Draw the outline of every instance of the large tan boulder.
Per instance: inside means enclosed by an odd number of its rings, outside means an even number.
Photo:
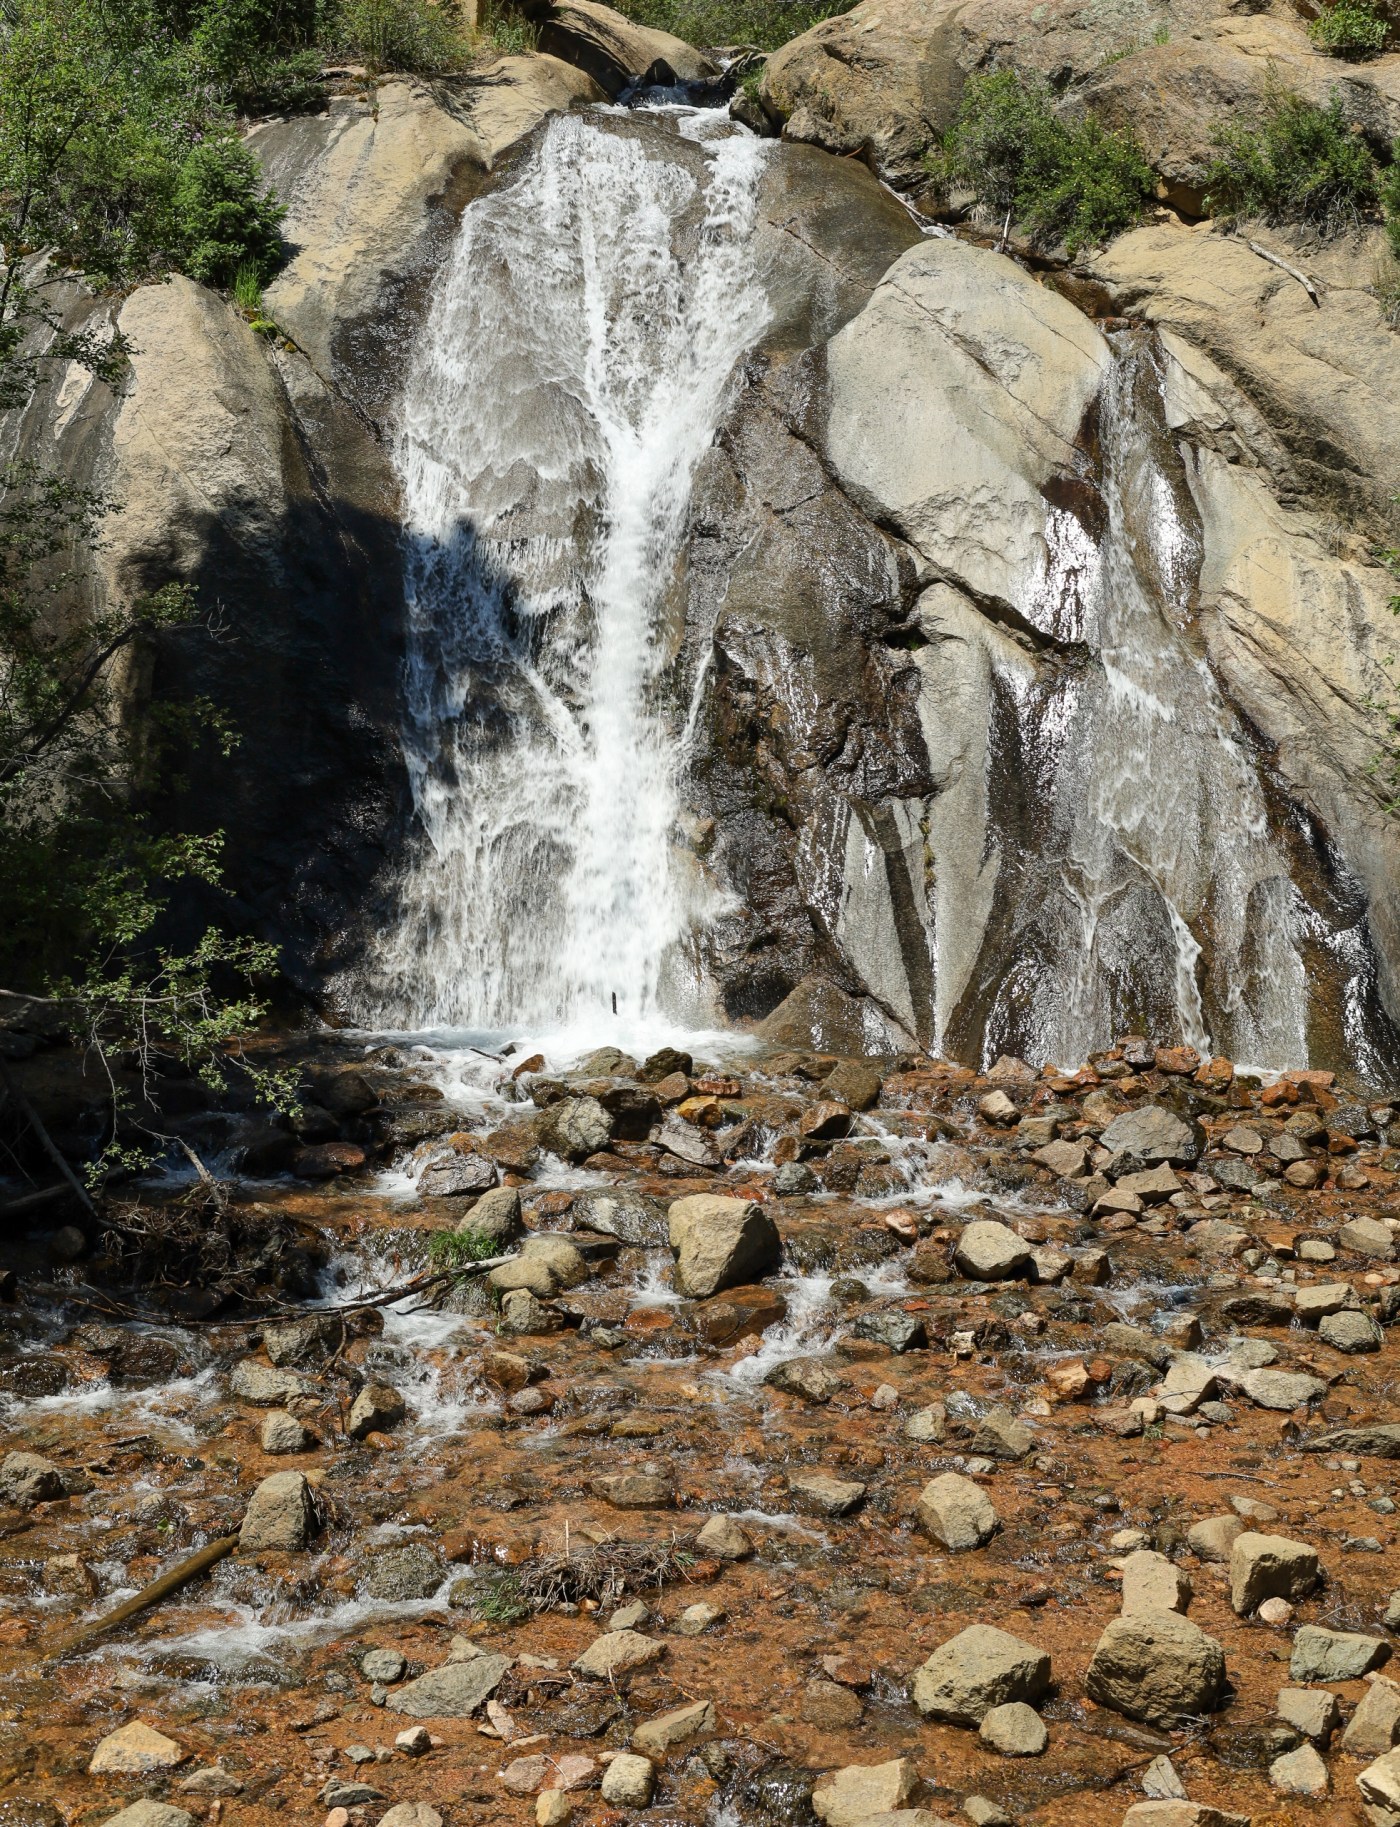
[[[781,1240],[770,1216],[758,1205],[750,1201],[700,1194],[678,1199],[669,1208],[669,1238],[676,1261],[675,1279],[678,1290],[694,1298],[706,1298],[724,1288],[742,1285],[778,1267]]]
[[[1092,273],[1111,288],[1118,307],[1178,336],[1205,357],[1214,371],[1200,376],[1213,401],[1214,423],[1188,418],[1182,427],[1207,434],[1224,456],[1252,470],[1288,502],[1325,501],[1348,523],[1361,516],[1381,533],[1400,471],[1400,422],[1390,405],[1400,387],[1400,345],[1371,295],[1381,244],[1379,235],[1302,252],[1282,235],[1251,226],[1248,238],[1308,273],[1316,281],[1317,304],[1297,280],[1251,249],[1245,238],[1182,225],[1156,225],[1124,234],[1092,259]],[[1178,350],[1176,357],[1189,367],[1192,358]]]
[[[1092,0],[987,0],[974,7],[957,0],[864,0],[848,13],[819,23],[771,56],[760,88],[764,106],[789,139],[810,142],[838,154],[865,153],[894,183],[917,187],[926,181],[925,156],[954,122],[967,77],[994,67],[1011,67],[1050,83],[1066,115],[1091,106],[1109,125],[1133,130],[1164,179],[1163,192],[1175,205],[1199,212],[1215,129],[1261,105],[1271,86],[1289,88],[1322,105],[1338,89],[1347,112],[1382,154],[1400,127],[1400,54],[1348,65],[1313,47],[1302,14],[1289,7],[1245,11],[1222,0],[1174,0],[1170,10],[1098,5]]]
[[[1075,440],[1111,362],[1107,342],[1083,314],[1005,257],[950,239],[934,239],[914,247],[892,266],[864,309],[826,347],[829,402],[825,441],[828,458],[845,489],[868,514],[895,528],[943,576],[979,599],[1014,605],[1042,560],[1047,509],[1043,488],[1053,475],[1076,469]]]
[[[648,74],[659,64],[681,81],[701,80],[719,75],[718,66],[687,42],[668,33],[642,26],[595,0],[554,0],[554,4],[537,4],[526,9],[536,26],[540,51],[578,66],[613,99],[633,81]]]

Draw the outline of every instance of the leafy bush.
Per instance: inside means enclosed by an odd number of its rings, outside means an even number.
[[[364,63],[373,72],[398,71],[430,74],[463,64],[469,57],[468,41],[453,12],[432,0],[344,0],[331,30],[336,46]]]
[[[821,21],[848,12],[856,0],[618,0],[618,9],[637,24],[668,32],[695,46],[707,47],[743,45],[766,51],[775,50]]]
[[[1400,140],[1393,146],[1391,163],[1379,176],[1377,189],[1391,251],[1396,260],[1400,262]]]
[[[512,55],[532,52],[538,49],[539,31],[535,24],[521,15],[494,6],[485,10],[480,19],[473,47],[478,57]]]
[[[294,111],[319,103],[325,94],[320,79],[320,57],[316,47],[320,22],[316,0],[202,0],[190,38],[190,52],[196,71],[215,85],[223,97],[241,111],[267,110]]]
[[[1234,217],[1258,217],[1271,223],[1304,222],[1332,236],[1358,223],[1377,201],[1377,174],[1374,160],[1364,141],[1350,128],[1336,92],[1323,109],[1289,92],[1271,97],[1258,124],[1227,125],[1217,130],[1214,139],[1220,151],[1207,176],[1207,205],[1213,213]]]
[[[966,185],[987,215],[1020,225],[1041,242],[1064,241],[1071,256],[1086,244],[1100,243],[1140,220],[1153,187],[1153,174],[1132,136],[1107,129],[1092,115],[1066,121],[1054,112],[1049,88],[1008,69],[972,78],[965,88],[957,122],[929,165],[939,186]]]
[[[276,267],[281,254],[280,226],[286,208],[258,191],[259,167],[252,153],[232,137],[206,141],[192,149],[181,168],[175,191],[175,210],[182,246],[182,266],[192,277],[220,286],[232,285],[240,271],[251,273],[260,281]]]
[[[436,1266],[447,1269],[455,1269],[473,1263],[487,1260],[498,1253],[499,1246],[495,1239],[478,1230],[468,1229],[464,1231],[434,1231],[429,1238],[429,1259]]]
[[[1360,61],[1384,50],[1389,32],[1389,21],[1367,0],[1336,0],[1309,25],[1309,35],[1318,47],[1338,57]]]

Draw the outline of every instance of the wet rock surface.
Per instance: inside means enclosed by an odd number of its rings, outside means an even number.
[[[513,1078],[515,1062],[320,1041],[316,1072],[355,1069],[385,1120],[355,1175],[235,1183],[229,1198],[243,1235],[301,1237],[298,1297],[277,1251],[192,1322],[190,1288],[126,1283],[104,1294],[95,1238],[57,1269],[44,1231],[15,1243],[0,1392],[0,1822],[45,1827],[145,1810],[133,1827],[337,1816],[338,1827],[414,1826],[649,1819],[695,1827],[807,1827],[814,1820],[982,1821],[1085,1827],[1242,1818],[1288,1827],[1399,1798],[1400,1689],[1391,1678],[1400,1417],[1392,1402],[1399,1279],[1391,1105],[1323,1074],[1251,1075],[1129,1039],[1078,1070],[974,1072],[915,1052],[861,1060],[753,1048],[715,1059],[551,1061]],[[548,1147],[540,1116],[673,1077],[647,1128],[575,1163]],[[47,1649],[217,1539],[238,1548],[149,1610],[57,1659]],[[1235,1185],[1242,1130],[1297,1139],[1317,1184]],[[443,1143],[492,1165],[489,1191],[439,1194],[414,1169]],[[1181,1184],[1135,1211],[1103,1194],[1165,1166]],[[673,1152],[667,1122],[704,1135],[709,1166]],[[405,1142],[395,1112],[437,1109],[437,1128]],[[1375,1329],[1374,1350],[1323,1329],[1348,1315]],[[499,1256],[528,1267],[529,1285],[492,1284]]]

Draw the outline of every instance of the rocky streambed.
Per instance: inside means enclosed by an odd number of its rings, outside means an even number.
[[[918,1053],[854,1061],[810,1052],[498,1057],[341,1036],[316,1043],[296,1131],[225,1124],[229,1199],[201,1219],[207,1234],[238,1230],[237,1278],[169,1256],[136,1293],[129,1254],[78,1226],[37,1233],[12,1254],[3,1344],[0,1545],[0,1811],[25,1827],[125,1819],[126,1827],[283,1818],[410,1827],[513,1821],[926,1827],[937,1821],[1140,1824],[1389,1820],[1400,1803],[1400,1687],[1387,1672],[1400,1615],[1393,1558],[1399,1112],[1325,1073],[1258,1074],[1130,1037],[1073,1073],[1002,1059],[984,1076]],[[64,1640],[209,1544],[232,1550],[169,1598],[64,1652]],[[208,1149],[213,1115],[178,1119]]]

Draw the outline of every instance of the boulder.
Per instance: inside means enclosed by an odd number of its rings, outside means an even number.
[[[1369,1314],[1358,1311],[1342,1311],[1322,1317],[1318,1327],[1318,1333],[1321,1340],[1332,1348],[1346,1355],[1373,1353],[1380,1350],[1384,1342],[1384,1333],[1379,1323]]]
[[[753,1281],[778,1267],[781,1247],[777,1229],[762,1207],[749,1201],[696,1194],[673,1202],[668,1212],[669,1242],[676,1261],[677,1290],[702,1300],[724,1289]]]
[[[732,1517],[725,1515],[714,1515],[697,1532],[696,1545],[705,1556],[731,1562],[749,1558],[754,1552],[753,1544],[748,1535]]]
[[[387,1432],[400,1424],[405,1417],[406,1411],[404,1400],[397,1390],[386,1384],[370,1382],[362,1387],[351,1406],[346,1425],[347,1435],[353,1439],[362,1440],[372,1432]]]
[[[689,82],[718,77],[718,67],[688,43],[666,32],[638,25],[613,9],[590,0],[536,0],[525,8],[537,31],[539,50],[581,69],[613,101],[641,77],[670,87],[675,81]]]
[[[104,1820],[100,1827],[196,1827],[196,1817],[187,1811],[172,1805],[142,1798]]]
[[[475,1234],[489,1240],[499,1253],[506,1245],[516,1240],[523,1231],[519,1188],[501,1186],[485,1191],[455,1228],[460,1232]]]
[[[1113,1153],[1133,1156],[1146,1163],[1192,1166],[1199,1160],[1205,1145],[1204,1132],[1199,1123],[1184,1118],[1164,1105],[1146,1103],[1113,1119],[1102,1132],[1099,1143]]]
[[[1129,1808],[1123,1818],[1122,1827],[1251,1827],[1250,1817],[1226,1812],[1204,1804],[1194,1803],[1184,1799],[1165,1799],[1139,1803]]]
[[[1011,1702],[993,1708],[982,1718],[978,1737],[987,1748],[1007,1757],[1038,1756],[1044,1752],[1048,1744],[1048,1731],[1039,1715],[1025,1702]]]
[[[1396,1255],[1395,1234],[1390,1227],[1377,1219],[1361,1217],[1342,1225],[1335,1236],[1339,1247],[1357,1254],[1376,1259],[1391,1259]]]
[[[1357,1776],[1356,1782],[1364,1800],[1394,1814],[1400,1814],[1400,1750],[1392,1750],[1379,1757]]]
[[[853,1060],[840,1062],[823,1082],[823,1095],[844,1105],[852,1111],[862,1112],[873,1107],[879,1098],[882,1082],[879,1072],[867,1063]]]
[[[295,1454],[310,1450],[317,1444],[316,1438],[299,1419],[285,1411],[274,1410],[264,1418],[260,1434],[261,1451],[270,1455]]]
[[[488,1653],[464,1661],[450,1662],[392,1690],[384,1703],[389,1711],[417,1718],[468,1718],[495,1692],[510,1665],[510,1657]]]
[[[994,1707],[1018,1701],[1033,1704],[1042,1699],[1050,1686],[1051,1662],[1048,1654],[993,1626],[975,1625],[966,1629],[936,1649],[913,1676],[913,1698],[920,1712],[926,1717],[963,1725],[978,1725]]]
[[[1386,1459],[1400,1459],[1400,1424],[1379,1424],[1345,1428],[1307,1436],[1301,1444],[1303,1452],[1314,1453],[1356,1455]]]
[[[964,1552],[983,1547],[999,1529],[1000,1523],[995,1509],[984,1490],[968,1478],[949,1472],[936,1477],[925,1486],[917,1502],[916,1513],[919,1524],[930,1537],[952,1552]]]
[[[1225,1657],[1220,1643],[1174,1612],[1140,1612],[1113,1620],[1099,1638],[1086,1678],[1086,1691],[1093,1700],[1127,1717],[1162,1727],[1218,1709],[1225,1690]]]
[[[975,1221],[964,1227],[957,1240],[954,1251],[954,1263],[961,1273],[974,1280],[993,1281],[1025,1276],[1030,1266],[1030,1245],[1007,1226],[995,1221]]]
[[[840,1479],[822,1469],[794,1471],[788,1475],[788,1490],[800,1509],[835,1518],[849,1514],[863,1503],[867,1488],[864,1482]]]
[[[305,1378],[291,1371],[270,1368],[251,1358],[244,1358],[234,1366],[230,1379],[231,1394],[255,1406],[282,1407],[291,1401],[314,1393],[314,1386]]]
[[[309,1480],[303,1472],[288,1471],[274,1474],[262,1480],[250,1497],[239,1532],[239,1552],[246,1553],[272,1550],[293,1552],[305,1549],[320,1527],[319,1515]]]
[[[712,1701],[701,1699],[645,1721],[634,1729],[631,1740],[634,1749],[653,1757],[664,1756],[675,1747],[702,1735],[713,1733],[716,1727],[715,1709]]]
[[[1373,1758],[1384,1756],[1400,1742],[1400,1685],[1383,1676],[1373,1675],[1344,1732],[1342,1742],[1344,1750],[1350,1755]]]
[[[373,1552],[366,1560],[361,1579],[361,1589],[368,1597],[395,1603],[429,1598],[437,1591],[444,1578],[444,1567],[435,1551],[424,1542],[411,1542]]]
[[[613,1119],[596,1098],[586,1097],[565,1097],[549,1106],[541,1119],[538,1133],[541,1146],[569,1161],[580,1161],[607,1148],[613,1132]]]
[[[416,1184],[417,1192],[424,1198],[456,1199],[482,1193],[496,1186],[497,1168],[488,1158],[473,1151],[449,1153],[428,1162],[419,1175]]]
[[[665,1653],[666,1645],[635,1630],[622,1630],[601,1634],[571,1665],[580,1674],[603,1680],[613,1680],[657,1661]]]
[[[910,1758],[900,1757],[878,1765],[845,1767],[822,1779],[812,1792],[812,1810],[827,1827],[865,1827],[871,1817],[902,1810],[920,1788],[917,1771]]]
[[[660,1199],[619,1186],[584,1190],[574,1196],[571,1214],[577,1227],[617,1238],[621,1243],[650,1248],[665,1246],[668,1240],[666,1207]]]
[[[650,1805],[655,1779],[654,1765],[648,1757],[620,1751],[608,1762],[601,1780],[601,1794],[603,1801],[614,1807],[644,1809]]]
[[[1282,1537],[1244,1531],[1233,1541],[1230,1558],[1231,1605],[1237,1614],[1245,1617],[1267,1598],[1280,1597],[1292,1603],[1310,1594],[1320,1582],[1321,1571],[1316,1550],[1308,1545]]]
[[[1130,1553],[1122,1563],[1121,1609],[1124,1615],[1136,1612],[1172,1612],[1185,1614],[1190,1602],[1193,1588],[1187,1575],[1162,1554],[1146,1549]]]
[[[1322,1399],[1327,1392],[1327,1384],[1320,1379],[1304,1373],[1293,1373],[1265,1368],[1246,1371],[1234,1379],[1236,1386],[1257,1406],[1286,1413]]]
[[[178,1743],[140,1721],[132,1721],[105,1736],[97,1746],[88,1767],[90,1774],[143,1774],[176,1767],[190,1756]]]
[[[1036,1436],[1028,1425],[1005,1409],[994,1408],[977,1419],[967,1449],[974,1455],[1015,1463],[1026,1457],[1035,1449]]]
[[[1276,1759],[1269,1767],[1270,1784],[1281,1793],[1320,1797],[1328,1792],[1329,1782],[1327,1767],[1317,1750],[1310,1744],[1304,1744]]]
[[[1275,1713],[1284,1723],[1314,1742],[1325,1745],[1342,1720],[1336,1697],[1325,1689],[1303,1688],[1286,1688],[1279,1691]],[[1375,1756],[1379,1750],[1389,1749],[1394,1742],[1393,1738],[1369,1752],[1363,1747],[1347,1747],[1361,1754]]]
[[[816,1405],[822,1405],[831,1400],[845,1385],[843,1378],[817,1358],[784,1359],[763,1378],[766,1384]]]
[[[1390,1647],[1384,1640],[1357,1633],[1341,1632],[1310,1624],[1299,1627],[1294,1637],[1289,1673],[1293,1681],[1322,1683],[1357,1680],[1389,1659]]]
[[[37,1503],[57,1500],[64,1495],[63,1475],[58,1466],[41,1455],[23,1451],[15,1451],[7,1454],[0,1464],[0,1498],[21,1509],[28,1509]]]

